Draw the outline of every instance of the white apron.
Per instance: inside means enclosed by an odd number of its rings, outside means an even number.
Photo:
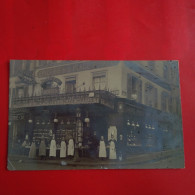
[[[74,143],[73,139],[70,139],[68,145],[68,155],[73,156],[74,156]]]
[[[116,151],[115,142],[111,140],[110,143],[109,155],[109,159],[116,159],[117,158],[116,155]]]
[[[99,153],[99,157],[102,158],[106,158],[107,154],[106,156],[106,149],[105,142],[104,141],[100,141]]]
[[[66,156],[66,145],[65,141],[61,141],[60,155],[60,158],[65,158]]]
[[[36,146],[34,142],[32,142],[29,153],[29,158],[35,158],[36,156]]]
[[[49,156],[52,157],[56,157],[56,141],[55,140],[51,140],[50,149]]]

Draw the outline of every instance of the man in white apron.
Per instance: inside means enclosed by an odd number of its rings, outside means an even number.
[[[41,140],[39,147],[39,156],[42,158],[40,159],[44,159],[46,156],[46,146],[44,136],[43,137],[42,135]]]
[[[60,150],[60,158],[65,158],[66,156],[66,143],[64,139],[65,138],[62,138]]]
[[[106,152],[106,147],[105,143],[104,138],[102,135],[100,140],[99,147],[99,158],[103,159],[102,160],[107,157]]]
[[[116,142],[113,135],[111,135],[111,139],[109,141],[109,159],[117,159],[116,152]]]
[[[52,157],[56,157],[56,144],[55,137],[54,134],[50,144],[50,149],[49,156]]]
[[[74,141],[72,137],[69,139],[68,146],[68,154],[67,155],[72,158],[74,155]]]
[[[30,147],[29,156],[29,158],[36,158],[36,148],[35,139],[33,136],[33,140],[32,143]]]

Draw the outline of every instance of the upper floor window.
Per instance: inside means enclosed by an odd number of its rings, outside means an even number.
[[[164,91],[161,93],[161,110],[167,112],[169,112],[171,109],[171,100],[168,93]]]
[[[157,108],[158,104],[157,88],[155,88],[152,84],[148,83],[146,83],[145,86],[145,104],[152,107]]]
[[[96,90],[105,90],[107,87],[106,77],[106,73],[104,72],[96,72],[94,73],[93,74],[93,88]]]
[[[21,60],[18,60],[14,61],[12,68],[13,68],[13,75],[17,75],[21,72],[22,68],[22,61]]]
[[[142,82],[141,80],[134,76],[129,74],[127,80],[127,98],[131,99],[136,100],[136,101],[141,103],[142,101]]]
[[[28,93],[28,86],[25,86],[21,87],[17,87],[16,89],[17,97],[20,98],[26,97]],[[14,93],[14,95],[15,95],[15,94]]]
[[[30,71],[31,61],[32,60],[26,60],[24,64],[24,68],[22,68],[26,71]]]
[[[72,93],[76,92],[76,78],[77,77],[74,76],[66,78],[65,83],[65,92],[68,93]]]
[[[17,95],[18,93],[18,98],[20,98],[24,97],[24,89],[22,88],[18,88],[18,89],[17,93],[18,91]]]

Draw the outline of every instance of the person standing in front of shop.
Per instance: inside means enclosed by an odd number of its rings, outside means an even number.
[[[33,137],[33,139],[32,143],[30,147],[29,156],[29,158],[33,158],[31,159],[36,158],[36,150],[35,137]]]
[[[111,138],[109,141],[109,159],[113,159],[111,160],[117,159],[116,152],[116,139],[115,141],[114,136],[112,133]]]
[[[118,144],[118,159],[121,161],[125,159],[125,143],[123,137],[122,133],[121,135],[120,133]]]
[[[41,138],[41,141],[39,147],[39,155],[41,158],[42,159],[46,159],[46,148],[45,139],[43,135]]]
[[[56,156],[56,151],[57,147],[56,146],[55,136],[54,133],[50,144],[50,148],[49,155],[51,158],[55,158]]]
[[[68,157],[72,159],[74,155],[74,141],[72,137],[70,137],[68,144],[68,154],[67,152]]]
[[[104,138],[102,135],[100,140],[99,147],[99,158],[103,160],[107,157],[106,151],[106,147],[105,143]]]
[[[66,156],[66,143],[63,137],[61,141],[60,154],[60,158],[65,158]]]
[[[90,135],[89,144],[90,142],[89,147],[89,157],[95,159],[98,157],[98,151],[99,141],[96,134],[96,131],[94,131],[94,133]]]
[[[23,155],[28,155],[28,148],[26,147],[29,147],[30,143],[29,144],[29,139],[28,134],[26,134],[24,142],[22,144],[22,151]]]

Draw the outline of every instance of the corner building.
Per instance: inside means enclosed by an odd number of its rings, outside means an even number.
[[[80,156],[85,156],[86,152],[94,147],[94,135],[99,142],[100,137],[104,135],[105,141],[109,141],[112,133],[117,141],[122,134],[125,143],[127,155],[133,153],[143,153],[182,148],[182,132],[178,67],[176,61],[49,61],[13,60],[10,65],[10,69],[9,134],[9,152],[14,151],[18,144],[23,142],[25,138],[31,142],[34,136],[38,146],[43,135],[48,147],[54,133],[58,148],[63,137],[67,142],[72,136],[75,142],[75,147],[78,148]]]

